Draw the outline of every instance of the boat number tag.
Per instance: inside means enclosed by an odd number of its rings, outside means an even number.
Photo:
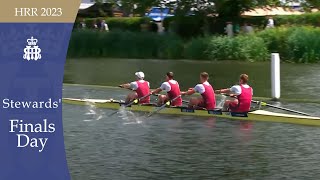
[[[240,113],[235,112],[231,112],[231,116],[238,117],[248,117],[247,113],[243,113],[239,112]]]
[[[182,108],[181,107],[181,112],[192,113],[196,112],[193,110],[195,109]]]
[[[218,110],[208,110],[208,114],[222,115],[222,111]]]

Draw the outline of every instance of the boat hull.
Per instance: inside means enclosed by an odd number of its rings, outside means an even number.
[[[174,107],[166,108],[158,112],[158,114],[162,114],[184,116],[191,116],[210,117],[214,117],[225,118],[233,120],[256,121],[272,122],[285,123],[297,124],[315,126],[320,126],[320,118],[318,117],[303,116],[271,112],[263,110],[257,110],[246,113],[242,113],[233,115],[229,112],[224,112],[201,110],[191,110],[186,108]],[[67,104],[80,105],[89,105],[94,106],[99,108],[116,109],[114,110],[120,109],[121,105],[120,105],[119,101],[112,100],[90,99],[82,99],[68,98],[64,98],[63,102]],[[130,111],[151,112],[158,108],[153,106],[137,105],[133,105],[125,108]]]

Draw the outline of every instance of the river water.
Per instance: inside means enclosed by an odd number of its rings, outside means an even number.
[[[131,179],[144,180],[158,180],[177,179],[181,180],[206,179],[320,179],[320,128],[297,125],[263,122],[243,122],[217,118],[183,117],[156,115],[149,118],[144,118],[144,114],[124,111],[110,117],[112,110],[64,104],[63,109],[64,132],[67,157],[70,172],[73,180],[127,180]],[[243,72],[248,73],[256,96],[270,96],[270,63],[262,63],[219,62],[215,63],[182,61],[121,60],[89,59],[76,60],[71,58],[66,62],[64,83],[114,85],[134,79],[133,73],[138,70],[144,71],[152,87],[158,87],[163,80],[164,73],[168,71],[174,71],[178,80],[183,88],[193,87],[197,82],[199,72],[206,71],[212,75],[211,82],[217,88],[228,87],[237,81],[238,75]],[[320,99],[320,78],[319,65],[309,65],[281,64],[281,75],[282,97],[298,99]],[[124,99],[128,91],[122,89],[75,85],[65,85],[63,89],[63,97],[88,98]],[[283,101],[280,105],[320,116],[320,104],[302,103],[291,103]]]

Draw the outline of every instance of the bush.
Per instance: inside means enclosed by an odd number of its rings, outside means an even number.
[[[315,62],[320,60],[320,31],[318,28],[308,27],[295,27],[291,28],[285,27],[281,27],[277,28],[269,29],[257,33],[257,36],[262,38],[266,44],[270,53],[275,52],[280,53],[282,59],[289,60],[297,62]]]
[[[211,38],[208,48],[208,52],[210,60],[230,60],[251,61],[263,61],[267,59],[269,53],[265,43],[264,43],[263,39],[255,36],[238,36],[234,38],[224,37],[215,37]]]
[[[296,62],[305,62],[303,63],[315,62],[320,61],[320,29],[303,27],[305,28],[297,28],[288,38],[288,53],[289,51],[288,58],[289,60],[293,60]]]
[[[281,27],[277,28],[272,28],[261,31],[257,33],[257,36],[263,39],[263,40],[266,44],[267,48],[268,48],[269,52],[274,53],[278,53],[282,56],[280,57],[286,57],[288,53],[287,48],[288,50],[287,43],[287,39],[289,35],[292,30],[291,28],[289,29],[284,27]]]
[[[188,42],[185,46],[184,52],[185,56],[185,58],[189,59],[200,60],[209,60],[208,49],[209,44],[209,40],[207,39],[211,39],[208,37],[203,37],[199,38],[194,38]]]
[[[150,23],[150,19],[149,18],[141,17],[130,17],[128,18],[121,17],[117,18],[107,18],[105,19],[111,31],[112,30],[116,30],[133,31],[140,31],[141,29],[141,25],[145,23],[149,24]]]
[[[183,52],[183,43],[181,39],[177,36],[167,35],[160,35],[153,33],[122,32],[118,31],[107,32],[85,31],[76,31],[72,33],[72,34],[69,46],[68,57],[103,57],[126,58],[152,58],[173,59],[182,58]]]

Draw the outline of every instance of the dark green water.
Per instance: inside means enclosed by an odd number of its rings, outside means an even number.
[[[264,180],[275,179],[320,179],[320,128],[306,126],[276,123],[260,122],[245,122],[216,118],[183,117],[156,115],[145,119],[144,114],[122,111],[118,114],[110,117],[112,110],[64,104],[63,113],[65,144],[69,169],[73,180],[170,180],[225,179],[229,180],[248,179],[260,179]],[[181,85],[186,88],[197,83],[199,71],[207,71],[213,75],[212,82],[216,87],[230,86],[236,81],[239,73],[245,72],[250,75],[256,96],[269,96],[269,63],[254,64],[226,62],[222,63],[198,63],[170,61],[120,60],[106,61],[102,60],[68,60],[66,67],[65,82],[74,83],[109,85],[115,85],[133,78],[132,74],[138,70],[144,70],[154,87],[160,84],[164,71],[174,71]],[[282,79],[282,96],[290,98],[319,98],[319,65],[303,65],[283,64],[281,73]],[[64,85],[63,97],[90,98],[123,99],[128,92],[122,89]],[[307,112],[320,117],[320,104],[282,102],[282,106]]]
[[[173,60],[169,61],[153,60],[131,60],[109,59],[68,59],[65,68],[65,76],[64,83],[87,84],[92,84],[114,86],[130,81],[135,80],[134,73],[140,70],[146,73],[146,79],[150,81],[152,88],[159,87],[164,80],[164,76],[167,71],[173,71],[175,74],[175,79],[179,81],[180,86],[184,89],[192,87],[199,82],[199,73],[205,71],[211,74],[210,82],[216,89],[221,88],[229,87],[238,82],[238,78],[241,73],[247,73],[250,77],[250,84],[254,89],[254,96],[271,97],[270,89],[271,85],[270,80],[270,63],[261,63],[229,62],[219,62],[177,61]],[[285,63],[281,65],[281,93],[283,98],[306,99],[320,98],[320,83],[320,64],[314,64],[307,65],[303,64],[291,64]]]

